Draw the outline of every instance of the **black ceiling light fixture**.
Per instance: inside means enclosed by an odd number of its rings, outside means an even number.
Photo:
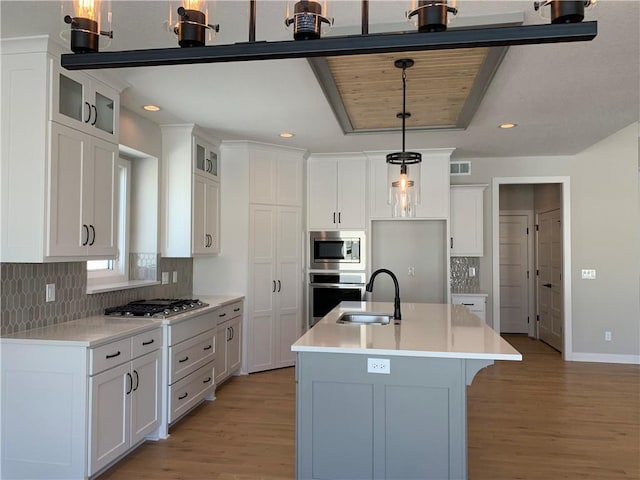
[[[448,14],[457,15],[458,11],[456,7],[456,0],[419,0],[417,8],[412,5],[411,11],[407,12],[407,18],[410,19],[417,15],[417,24],[419,32],[439,32],[447,30],[448,20]]]
[[[426,20],[426,31],[368,34],[368,0],[362,0],[362,34],[319,38],[321,26],[333,21],[317,10],[319,3],[311,0],[296,2],[299,8],[307,7],[307,14],[313,13],[313,23],[303,27],[300,21],[297,40],[289,41],[255,41],[256,0],[249,0],[249,41],[226,45],[201,46],[198,41],[189,44],[190,48],[167,48],[104,52],[100,53],[91,49],[78,49],[75,54],[64,54],[61,58],[61,65],[70,70],[135,67],[280,59],[336,56],[484,47],[586,41],[592,40],[597,34],[597,22],[553,23],[549,25],[535,25],[477,28],[440,31]],[[442,10],[444,4],[448,13],[452,7],[442,0],[435,2],[425,2],[425,12],[432,8]],[[441,14],[438,25],[447,25]],[[566,0],[554,0],[549,2],[565,3]],[[296,24],[295,12],[290,23]],[[197,25],[203,26],[205,22],[196,21]]]
[[[205,46],[207,30],[212,36],[219,31],[219,25],[206,23],[209,16],[208,2],[201,0],[184,0],[184,4],[177,8],[178,19],[174,22],[170,11],[168,23],[169,28],[178,38],[178,42],[179,46],[184,48],[199,47]]]
[[[75,0],[73,3],[74,15],[64,15],[63,19],[66,24],[70,25],[70,48],[72,52],[80,54],[95,53],[99,52],[99,36],[102,35],[113,39],[113,32],[111,29],[111,13],[109,1],[91,0]],[[100,29],[102,24],[108,25],[105,30]]]
[[[420,182],[420,164],[423,156],[417,152],[405,151],[405,139],[406,119],[411,117],[411,113],[406,110],[406,69],[414,66],[414,60],[404,58],[394,61],[395,67],[402,69],[402,111],[395,115],[402,120],[402,151],[391,153],[386,156],[386,161],[388,165],[388,179],[390,186],[388,203],[392,206],[392,217],[416,217],[416,206],[419,202]],[[400,177],[397,176],[397,166],[400,166]]]
[[[299,0],[293,6],[293,14],[291,14],[291,2],[287,2],[285,24],[288,27],[293,25],[293,34],[294,40],[300,40],[321,39],[322,25],[332,26],[334,19],[327,16],[327,1],[325,0],[323,4],[317,1],[311,0]]]
[[[585,8],[591,7],[596,4],[596,0],[544,0],[544,1],[534,1],[534,9],[539,12],[543,18],[550,18],[552,24],[558,24],[579,23],[583,21],[584,17]]]

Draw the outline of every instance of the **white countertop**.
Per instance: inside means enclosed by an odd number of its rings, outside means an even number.
[[[487,297],[489,293],[479,292],[468,292],[456,291],[452,291],[451,294],[453,296],[469,296],[474,297],[472,296],[483,297]]]
[[[341,353],[445,358],[507,360],[522,360],[521,354],[502,338],[483,321],[462,305],[406,303],[401,305],[402,320],[396,325],[352,325],[335,323],[344,312],[366,312],[392,314],[394,304],[386,302],[342,302],[292,345],[291,350],[299,352]]]
[[[68,345],[75,345],[89,347],[93,347],[142,332],[164,324],[168,325],[181,322],[193,317],[206,313],[244,298],[242,295],[212,295],[197,297],[210,306],[190,311],[164,319],[154,319],[139,317],[95,316],[82,318],[72,321],[35,329],[28,330],[4,336],[0,338],[1,343],[32,343],[49,344],[63,342]]]

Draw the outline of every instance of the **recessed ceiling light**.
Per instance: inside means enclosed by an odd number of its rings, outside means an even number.
[[[504,123],[499,125],[499,128],[504,129],[509,129],[514,128],[518,125],[514,123]]]
[[[279,134],[280,137],[285,138],[290,138],[294,136],[294,134],[289,132],[283,132]]]
[[[156,112],[160,110],[160,107],[155,105],[145,105],[144,104],[143,109],[150,112]]]

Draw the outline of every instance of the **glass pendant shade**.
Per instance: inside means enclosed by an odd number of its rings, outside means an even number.
[[[412,218],[416,216],[416,211],[417,207],[420,203],[420,163],[409,165],[405,164],[399,165],[389,163],[387,170],[387,180],[389,187],[388,203],[392,208],[392,217],[397,218]]]
[[[205,46],[206,42],[211,40],[219,30],[219,25],[209,24],[209,3],[205,0],[183,0],[176,9],[174,5],[170,5],[168,21],[166,23],[169,31],[178,37],[178,43],[180,47],[196,47]]]
[[[327,1],[320,2],[313,0],[301,0],[296,2],[288,1],[286,5],[285,27],[293,26],[293,32],[294,40],[302,40],[317,39],[321,38],[323,27],[331,27],[333,24],[333,18],[327,16]]]
[[[109,38],[107,47],[110,42],[113,35],[111,28],[112,15],[109,0],[74,0],[73,5],[73,13],[64,15],[64,11],[68,8],[64,1],[61,5],[64,22],[71,26],[67,32],[62,32],[61,37],[65,40],[70,40],[70,49],[75,53],[94,53],[99,51],[99,40],[100,34]]]

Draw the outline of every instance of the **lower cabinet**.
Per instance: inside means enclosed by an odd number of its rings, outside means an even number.
[[[161,357],[159,349],[131,361],[101,373],[90,378],[89,394],[91,399],[90,412],[90,440],[89,475],[93,475],[141,441],[158,427],[160,419],[160,373]]]
[[[451,303],[465,306],[473,313],[486,322],[486,302],[487,294],[451,294]]]
[[[85,341],[37,339],[0,339],[2,388],[0,392],[2,405],[0,421],[2,432],[0,445],[1,461],[0,466],[1,478],[46,479],[86,479],[96,475],[126,454],[146,438],[157,435],[161,419],[161,363],[162,329],[151,325],[148,330],[131,335],[96,347],[87,347]],[[80,335],[85,331],[84,327],[79,327]]]
[[[242,303],[238,302],[225,307],[218,315],[218,321],[216,341],[216,371],[215,382],[217,386],[224,381],[240,368],[241,362],[242,327],[241,323],[242,317]]]

